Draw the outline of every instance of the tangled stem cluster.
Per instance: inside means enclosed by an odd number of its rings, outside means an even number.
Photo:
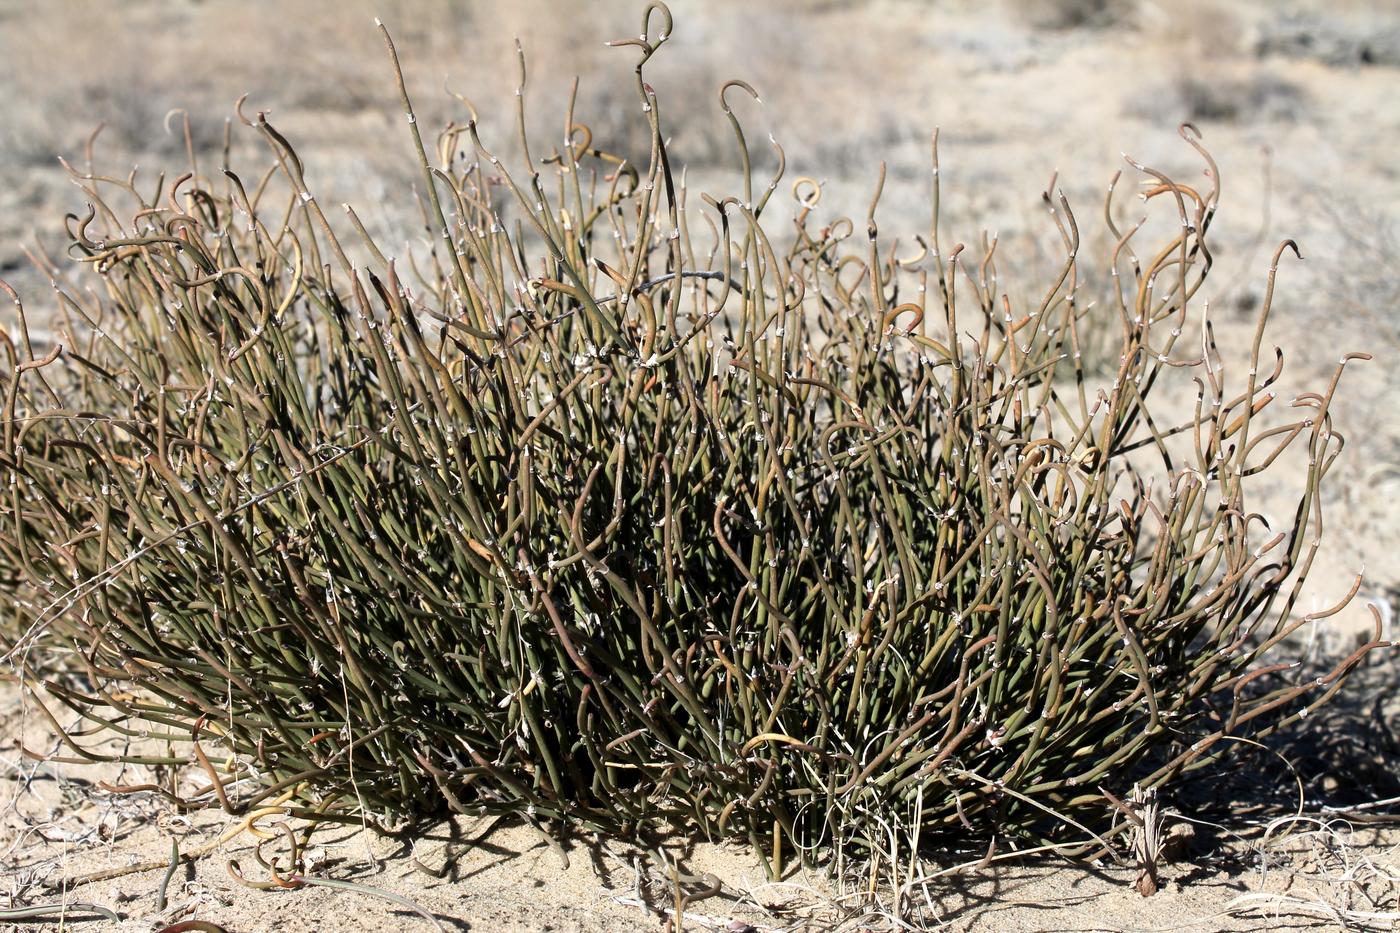
[[[669,10],[651,2],[639,37],[613,43],[636,54],[636,101],[652,142],[644,164],[611,153],[569,109],[560,146],[544,156],[525,136],[525,68],[521,56],[518,173],[487,149],[474,121],[446,126],[434,150],[425,145],[388,34],[384,33],[422,173],[428,252],[390,260],[349,208],[333,221],[309,188],[301,158],[263,115],[239,118],[269,146],[273,166],[257,177],[197,162],[167,186],[72,169],[91,206],[70,220],[71,250],[90,286],[60,291],[59,344],[36,346],[19,307],[19,338],[4,337],[0,582],[14,606],[0,639],[31,685],[43,680],[42,652],[81,676],[46,678],[47,697],[105,731],[167,741],[190,754],[128,754],[136,764],[199,764],[209,784],[189,799],[244,813],[292,791],[312,818],[489,811],[596,829],[675,825],[749,839],[764,853],[852,844],[891,822],[918,832],[968,831],[1084,853],[1104,846],[1115,793],[1155,786],[1227,752],[1233,737],[1279,728],[1328,699],[1379,636],[1319,680],[1290,678],[1278,649],[1293,630],[1337,611],[1293,612],[1322,528],[1321,484],[1342,446],[1327,413],[1338,381],[1295,399],[1295,420],[1263,426],[1283,360],[1261,354],[1280,246],[1244,378],[1229,381],[1208,320],[1192,311],[1209,269],[1220,176],[1192,126],[1181,131],[1206,168],[1200,190],[1133,163],[1176,235],[1141,253],[1107,201],[1109,302],[1081,304],[1080,224],[1062,193],[1044,196],[1064,261],[1035,301],[1016,302],[1000,287],[994,239],[970,250],[940,241],[935,135],[932,222],[916,253],[882,237],[874,217],[816,222],[821,185],[798,178],[794,222],[774,222],[785,169],[756,180],[735,99],[753,88],[733,80],[719,91],[742,164],[742,195],[694,203],[666,148],[665,111],[642,71],[672,33]],[[1290,446],[1305,449],[1293,527],[1272,531],[1247,506],[1245,489]],[[1152,418],[1149,397],[1185,377],[1196,385],[1195,413],[1179,424]],[[1120,334],[1111,372],[1098,380],[1080,353],[1087,332]],[[73,756],[100,757],[69,734]]]

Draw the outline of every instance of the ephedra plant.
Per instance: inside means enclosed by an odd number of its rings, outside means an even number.
[[[15,607],[5,646],[55,725],[75,714],[98,731],[157,739],[124,757],[139,764],[195,765],[206,783],[182,799],[241,812],[291,793],[290,812],[319,819],[398,819],[453,811],[518,813],[560,829],[672,828],[747,839],[769,854],[865,844],[885,827],[1097,852],[1131,786],[1156,787],[1290,722],[1333,695],[1375,640],[1320,678],[1291,678],[1285,638],[1340,607],[1299,616],[1296,599],[1320,542],[1323,480],[1342,447],[1328,412],[1338,380],[1293,400],[1293,417],[1268,422],[1283,361],[1262,342],[1284,246],[1275,255],[1246,370],[1226,365],[1201,304],[1220,175],[1192,126],[1180,134],[1200,157],[1204,180],[1190,186],[1135,163],[1151,211],[1168,218],[1171,233],[1148,249],[1115,222],[1110,188],[1107,303],[1081,303],[1080,222],[1063,195],[1045,196],[1063,262],[1029,301],[1003,294],[994,243],[967,249],[939,229],[935,136],[932,223],[912,250],[883,236],[875,217],[818,219],[821,186],[804,178],[758,177],[735,105],[754,89],[736,80],[718,89],[740,168],[737,197],[690,193],[667,145],[667,109],[642,72],[672,32],[670,11],[650,3],[640,37],[613,43],[634,57],[637,118],[650,126],[650,158],[635,165],[612,153],[568,107],[560,149],[526,140],[522,61],[517,165],[493,155],[474,121],[447,125],[434,148],[424,143],[386,30],[434,247],[391,260],[350,210],[322,205],[292,144],[261,115],[239,117],[271,150],[271,169],[254,175],[196,163],[167,185],[74,171],[91,205],[68,223],[84,286],[59,294],[55,345],[36,346],[23,322],[5,344],[0,557]],[[1292,527],[1267,529],[1246,498],[1259,474],[1285,462],[1298,497]],[[1085,371],[1080,342],[1093,327],[1119,336],[1106,377]],[[1150,405],[1166,385],[1195,395],[1178,420]],[[84,726],[63,755],[97,759]]]

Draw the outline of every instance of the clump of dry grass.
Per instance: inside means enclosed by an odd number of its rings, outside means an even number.
[[[1328,411],[1349,354],[1323,389],[1297,397],[1293,417],[1265,424],[1284,357],[1263,344],[1276,274],[1290,242],[1275,253],[1246,372],[1229,379],[1203,307],[1199,343],[1185,339],[1212,260],[1207,235],[1219,204],[1219,172],[1190,125],[1181,130],[1207,181],[1193,187],[1133,162],[1156,220],[1118,226],[1109,189],[1108,305],[1083,304],[1079,219],[1053,184],[1043,198],[1063,263],[1027,303],[1011,302],[995,240],[950,247],[940,224],[935,135],[931,227],[901,245],[877,223],[884,169],[865,217],[816,220],[823,187],[808,177],[785,186],[785,153],[773,142],[774,174],[757,178],[741,108],[757,91],[735,79],[718,91],[739,169],[738,195],[695,202],[668,145],[671,112],[643,75],[673,29],[668,9],[649,4],[638,36],[612,43],[637,57],[630,93],[649,150],[642,161],[621,156],[569,109],[554,146],[530,138],[524,56],[519,57],[516,169],[489,148],[474,117],[426,143],[387,35],[421,183],[422,250],[400,256],[370,235],[352,209],[325,210],[294,147],[263,114],[237,116],[271,151],[271,167],[250,175],[196,159],[170,183],[73,170],[91,205],[68,224],[89,288],[60,291],[59,345],[35,345],[17,298],[17,339],[5,338],[0,580],[16,607],[3,636],[27,683],[43,680],[36,651],[78,670],[84,682],[47,680],[47,691],[99,728],[185,746],[208,778],[198,796],[239,815],[294,795],[293,817],[384,821],[446,810],[519,813],[542,823],[613,831],[670,824],[749,839],[776,875],[795,853],[880,847],[892,831],[917,840],[970,830],[1014,851],[1104,852],[1132,823],[1111,821],[1116,793],[1153,788],[1226,754],[1234,738],[1286,727],[1334,695],[1380,633],[1320,678],[1294,681],[1280,646],[1340,605],[1298,617],[1293,608],[1320,543],[1323,481],[1342,448]],[[1292,526],[1274,530],[1248,509],[1247,491],[1288,447],[1303,450]],[[1119,343],[1102,381],[1084,368],[1080,343],[1088,326],[1111,327]],[[1153,419],[1155,393],[1195,382],[1195,413],[1180,424]],[[795,199],[795,222],[773,222],[783,189]],[[132,762],[176,766],[186,754],[129,757]],[[99,757],[69,735],[75,758]],[[1142,229],[1162,240],[1138,253]]]

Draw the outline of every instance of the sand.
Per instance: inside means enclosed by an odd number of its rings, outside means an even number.
[[[789,869],[779,882],[767,879],[757,857],[744,847],[672,837],[650,852],[618,840],[581,836],[554,842],[532,826],[509,818],[457,818],[386,837],[356,826],[321,825],[300,849],[307,877],[355,883],[357,890],[316,886],[257,891],[234,880],[234,872],[257,884],[273,877],[257,862],[258,839],[236,818],[214,808],[185,813],[150,791],[112,793],[101,786],[151,780],[149,770],[104,763],[77,765],[25,758],[20,745],[45,757],[63,753],[46,722],[12,683],[0,689],[0,889],[17,903],[72,905],[65,913],[16,925],[0,920],[0,931],[80,929],[151,932],[188,919],[215,923],[230,933],[423,929],[592,933],[661,930],[675,921],[677,896],[700,895],[718,881],[718,893],[683,905],[682,929],[732,932],[822,930],[1130,931],[1293,930],[1392,929],[1400,915],[1400,820],[1367,823],[1386,807],[1325,815],[1314,802],[1303,817],[1248,801],[1255,812],[1181,806],[1167,810],[1170,863],[1161,866],[1159,891],[1147,898],[1138,891],[1139,870],[1130,862],[1083,863],[1037,856],[950,872],[978,855],[929,852],[916,865],[900,854],[901,899],[892,897],[887,861],[872,894],[867,865],[855,865],[842,883],[832,865]],[[275,808],[254,823],[271,838],[261,852],[273,865],[288,864]],[[1280,763],[1259,780],[1288,795],[1286,767]],[[200,782],[191,766],[174,777],[184,794]],[[1394,680],[1394,664],[1367,672]],[[1400,722],[1400,704],[1391,702],[1384,716]],[[118,915],[116,922],[83,905],[96,905]],[[93,748],[106,753],[122,747],[109,740]],[[173,841],[183,856],[171,872]]]

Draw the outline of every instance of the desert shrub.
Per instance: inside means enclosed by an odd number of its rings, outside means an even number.
[[[1149,120],[1172,119],[1203,123],[1209,122],[1230,123],[1269,120],[1280,122],[1294,122],[1308,109],[1306,96],[1298,85],[1284,77],[1260,70],[1242,78],[1200,69],[1193,71],[1183,69],[1172,79],[1152,87],[1131,109],[1140,116]]]
[[[865,218],[817,221],[821,186],[797,178],[795,222],[776,221],[783,173],[757,179],[736,107],[752,89],[731,81],[719,93],[741,170],[739,195],[696,203],[666,148],[666,111],[642,69],[672,31],[668,10],[651,3],[639,38],[616,43],[636,56],[635,104],[651,140],[647,164],[623,163],[569,111],[557,149],[519,141],[528,162],[514,173],[487,150],[474,123],[447,126],[435,148],[425,146],[406,92],[401,97],[422,173],[425,250],[391,259],[346,215],[321,205],[290,142],[260,114],[241,121],[268,143],[273,167],[255,176],[196,162],[170,185],[75,172],[92,204],[69,224],[83,285],[60,291],[61,347],[6,336],[0,553],[14,608],[6,654],[36,683],[36,658],[61,659],[79,678],[47,678],[50,697],[103,729],[176,743],[190,752],[136,757],[143,764],[199,764],[209,783],[187,799],[241,811],[291,792],[315,819],[505,810],[558,824],[613,830],[665,824],[748,838],[765,851],[858,843],[892,826],[927,835],[970,830],[1080,852],[1104,844],[1117,799],[1215,760],[1234,742],[1294,722],[1337,690],[1366,647],[1317,680],[1289,679],[1279,658],[1287,635],[1333,609],[1296,617],[1293,605],[1319,543],[1322,481],[1342,446],[1327,413],[1337,383],[1297,398],[1295,419],[1263,426],[1283,360],[1262,353],[1277,255],[1245,374],[1231,382],[1209,325],[1191,340],[1219,179],[1193,128],[1181,132],[1208,168],[1201,191],[1140,167],[1167,232],[1152,250],[1134,253],[1135,226],[1112,230],[1111,302],[1094,310],[1080,303],[1079,224],[1064,196],[1045,195],[1064,265],[1027,305],[1002,296],[995,246],[950,248],[939,226],[936,136],[933,224],[913,250],[877,228],[878,189]],[[1287,446],[1304,449],[1293,527],[1271,530],[1247,507],[1246,490]],[[1098,381],[1080,365],[1080,331],[1092,325],[1120,335],[1116,368]],[[1179,421],[1151,416],[1148,401],[1195,378],[1195,403]]]
[[[1373,17],[1344,10],[1328,10],[1315,12],[1293,11],[1263,20],[1252,43],[1254,53],[1259,59],[1271,56],[1318,61],[1337,67],[1374,65],[1392,67],[1400,65],[1400,29],[1387,26]]]
[[[1062,30],[1083,29],[1098,29],[1112,27],[1131,19],[1133,5],[1122,0],[1022,0],[1016,5],[1017,12],[1026,16],[1031,24],[1040,29]]]

